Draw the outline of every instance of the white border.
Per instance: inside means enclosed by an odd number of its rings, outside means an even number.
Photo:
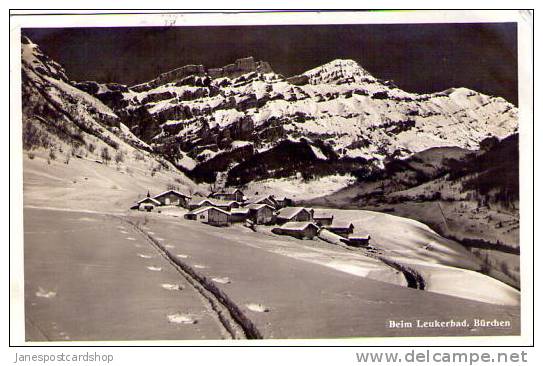
[[[173,25],[178,26],[201,25],[316,24],[358,24],[429,23],[484,22],[517,22],[519,35],[518,55],[519,67],[519,110],[521,153],[521,202],[522,294],[521,318],[522,322],[522,336],[514,337],[373,338],[310,340],[219,341],[131,342],[70,342],[65,345],[237,345],[306,345],[365,346],[385,345],[389,346],[464,345],[474,346],[499,345],[531,345],[533,333],[532,281],[533,235],[532,181],[533,177],[532,164],[533,160],[532,46],[533,19],[529,12],[507,11],[419,11],[397,12],[337,12],[329,13],[325,12],[249,13],[211,13],[98,15],[51,15],[45,16],[29,15],[12,17],[10,26],[11,78],[10,99],[11,110],[10,117],[10,185],[11,268],[10,272],[11,330],[11,345],[33,344],[24,342],[23,288],[22,223],[22,157],[20,122],[21,117],[20,64],[20,27],[71,27],[156,26]]]

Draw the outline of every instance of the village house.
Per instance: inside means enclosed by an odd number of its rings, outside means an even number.
[[[351,234],[353,233],[354,229],[354,225],[351,223],[342,223],[338,222],[331,225],[325,226],[324,227],[324,228],[332,232],[345,238],[346,238]]]
[[[207,198],[205,199],[191,200],[189,203],[189,210],[193,210],[201,207],[212,206],[228,211],[235,208],[239,208],[240,204],[236,201],[227,201],[215,199]]]
[[[334,216],[331,214],[323,212],[315,212],[313,215],[313,221],[319,226],[328,226],[332,225]]]
[[[249,214],[250,212],[249,208],[241,207],[239,208],[235,208],[231,209],[230,214],[230,219],[232,223],[244,222],[249,218]]]
[[[130,208],[135,209],[137,209],[141,211],[151,211],[156,207],[160,206],[161,204],[159,201],[153,198],[149,197],[146,197],[142,199],[138,201],[137,201],[135,205]]]
[[[249,218],[256,224],[272,224],[275,220],[275,215],[274,217],[275,208],[269,205],[261,203],[262,204],[251,204],[245,207],[249,209]]]
[[[299,222],[307,221],[311,221],[313,214],[313,210],[308,208],[300,207],[286,207],[278,211],[276,221],[277,219],[277,223],[282,224],[291,221],[301,221]]]
[[[212,198],[221,200],[230,201],[243,202],[245,198],[244,194],[243,193],[240,189],[232,189],[234,190],[227,191],[215,192],[210,194],[208,198]]]
[[[168,205],[179,206],[187,208],[189,203],[190,197],[184,194],[174,190],[168,190],[157,195],[153,197],[153,198],[161,203],[161,205],[168,206]]]
[[[279,206],[273,197],[274,196],[263,196],[261,197],[255,197],[251,198],[244,202],[245,207],[246,206],[252,204],[264,204],[274,207],[272,208],[276,208]]]
[[[229,225],[230,221],[230,213],[219,208],[212,206],[206,206],[198,208],[187,213],[184,216],[185,219],[199,221],[210,225],[217,226],[225,226]]]
[[[281,226],[273,229],[272,230],[273,233],[281,235],[288,235],[300,239],[312,239],[318,235],[319,229],[314,223],[310,222],[287,222]]]

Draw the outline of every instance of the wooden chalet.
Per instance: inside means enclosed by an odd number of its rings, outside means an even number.
[[[262,203],[258,204],[254,203],[256,204],[251,204],[245,207],[249,209],[249,218],[256,224],[272,224],[275,220],[274,212],[275,214],[275,208],[270,205]]]
[[[281,224],[292,221],[311,221],[313,214],[313,210],[308,208],[300,207],[286,207],[280,210],[279,209],[276,219],[277,223]]]
[[[287,222],[281,226],[273,229],[272,230],[273,233],[281,235],[288,235],[300,239],[312,239],[318,235],[319,230],[318,226],[311,222]]]
[[[185,219],[199,221],[210,225],[217,226],[226,226],[230,224],[230,213],[219,208],[212,206],[205,206],[191,211],[185,214],[184,217]]]
[[[161,205],[166,206],[170,205],[183,207],[188,209],[190,198],[189,196],[175,190],[168,190],[161,193],[153,197],[153,198],[161,203]]]

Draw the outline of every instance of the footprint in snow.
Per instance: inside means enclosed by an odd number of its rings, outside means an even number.
[[[138,253],[137,255],[142,258],[149,259],[153,257],[152,255],[142,254],[143,253]]]
[[[160,267],[153,266],[149,266],[146,268],[152,271],[162,271],[162,268]]]
[[[194,265],[194,267],[198,269],[203,269],[207,268],[207,266],[199,264]]]
[[[190,256],[183,254],[177,254],[177,257],[186,259],[187,258]]]
[[[231,283],[230,279],[227,277],[214,277],[216,278],[212,278],[212,281],[222,284],[227,284]]]
[[[154,235],[155,233],[151,231],[146,232],[151,235]]]
[[[270,309],[261,304],[253,303],[246,304],[246,306],[249,310],[250,310],[254,312],[269,312],[270,310]]]
[[[136,239],[132,237],[127,237],[126,240],[128,240],[135,241]]]
[[[176,291],[174,290],[179,290],[179,291],[183,289],[183,286],[182,286],[178,284],[169,284],[163,283],[165,284],[161,284],[161,287],[167,290]]]
[[[123,234],[128,234],[128,232],[123,230],[119,231]]]
[[[172,249],[176,247],[173,245],[165,245],[165,248],[170,249]]]
[[[189,314],[173,313],[175,314],[172,314],[168,315],[168,321],[172,323],[181,324],[196,324],[198,321],[195,317]]]
[[[163,241],[166,239],[162,238],[156,238],[157,241]]]
[[[52,291],[47,291],[45,290],[41,287],[39,287],[39,288],[35,295],[38,297],[47,298],[52,298],[56,296],[56,292]]]

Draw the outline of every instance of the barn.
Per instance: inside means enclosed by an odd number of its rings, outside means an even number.
[[[314,223],[310,222],[288,222],[277,228],[272,229],[273,233],[281,235],[288,235],[300,239],[312,239],[318,235],[319,229]]]
[[[311,221],[313,214],[313,210],[308,208],[300,207],[285,207],[278,212],[277,217],[277,223],[282,224],[291,221]]]
[[[179,206],[187,208],[189,203],[190,197],[182,193],[175,190],[168,190],[157,195],[153,197],[153,198],[161,203],[161,205],[168,206],[168,205]]]
[[[210,199],[211,198],[222,200],[229,201],[243,202],[245,197],[243,192],[239,189],[232,189],[234,190],[227,191],[215,192],[209,195]]]
[[[249,209],[249,216],[252,221],[256,224],[272,224],[275,220],[274,214],[275,210],[272,206],[266,204],[260,203],[262,204],[251,204],[245,207]]]
[[[331,214],[324,212],[315,212],[313,216],[313,221],[319,226],[330,226],[332,225],[334,216]]]
[[[137,209],[141,211],[151,211],[156,207],[161,205],[161,203],[157,200],[153,198],[149,197],[146,197],[141,200],[137,201],[136,204],[131,208],[136,209]]]
[[[217,226],[225,226],[229,225],[230,221],[230,213],[219,208],[212,206],[205,206],[191,211],[184,215],[184,219],[199,221],[210,225]]]
[[[342,236],[346,238],[351,234],[353,233],[354,229],[354,225],[351,223],[342,223],[338,222],[333,224],[332,225],[324,226],[324,228],[338,235]]]

